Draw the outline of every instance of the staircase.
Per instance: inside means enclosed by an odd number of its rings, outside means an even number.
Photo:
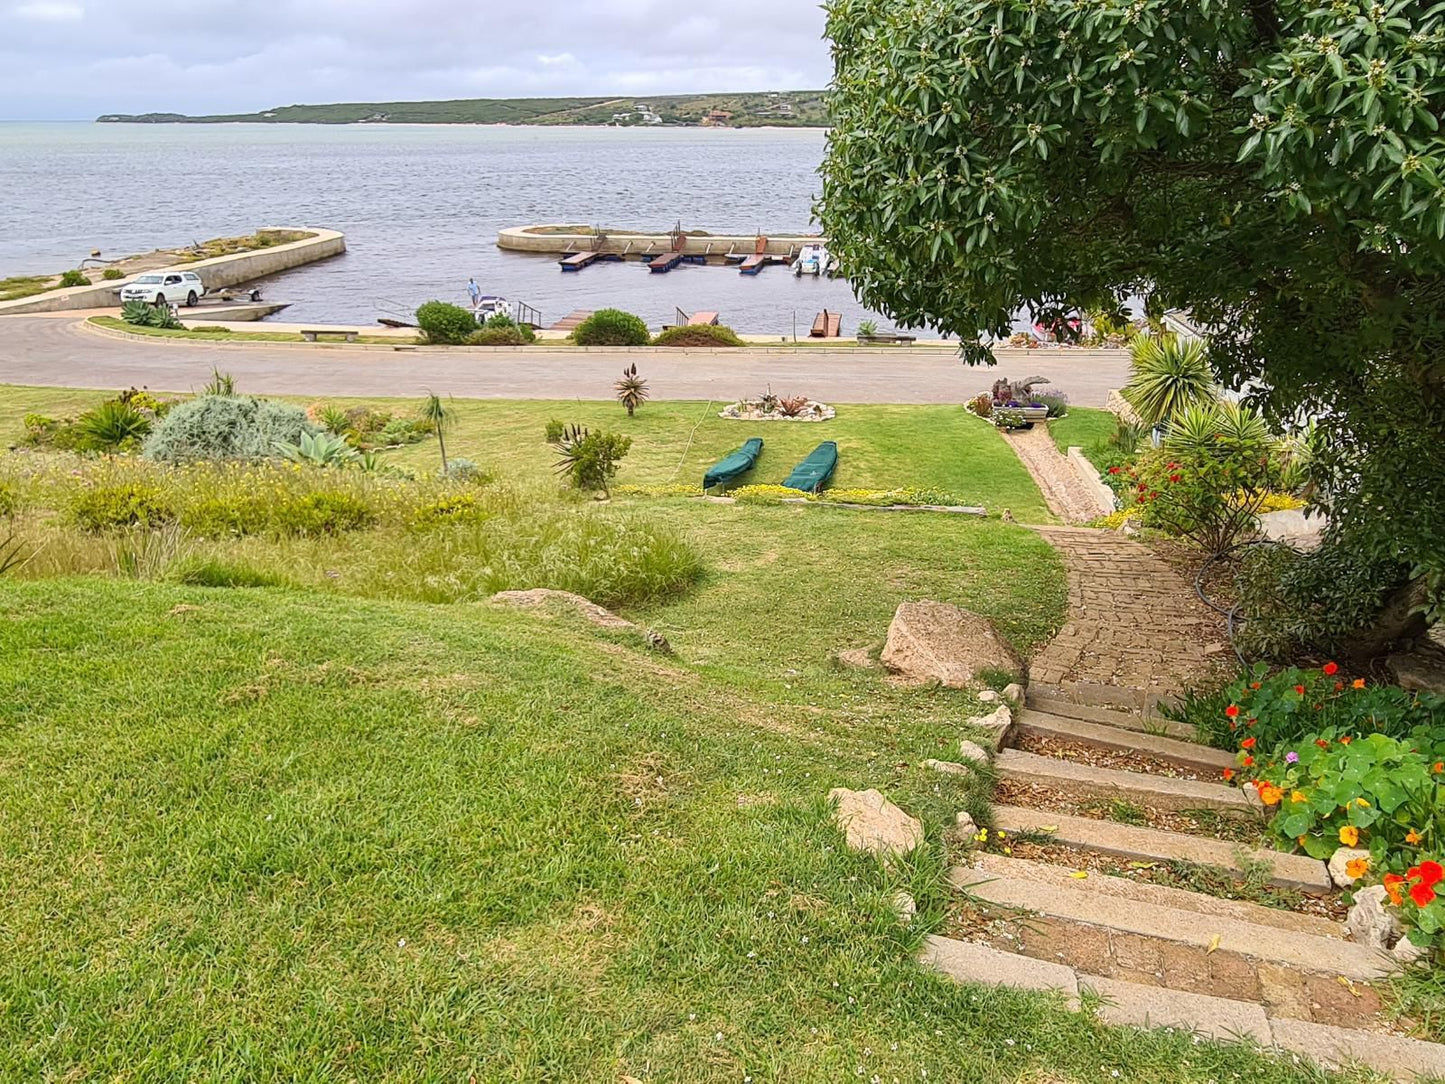
[[[1029,698],[994,763],[999,781],[995,832],[948,877],[957,897],[948,936],[929,937],[920,959],[957,980],[1061,992],[1071,1005],[1096,1004],[1102,1020],[1117,1025],[1178,1027],[1216,1038],[1248,1037],[1333,1066],[1362,1062],[1401,1081],[1445,1074],[1445,1047],[1394,1034],[1382,1010],[1379,984],[1396,966],[1383,952],[1348,940],[1341,901],[1322,862],[1265,847],[1263,815],[1252,794],[1218,782],[1232,757],[1188,741],[1185,729],[1161,719],[1061,700],[1055,683],[1052,698]],[[1265,906],[1262,892],[1292,906]],[[1115,702],[1140,701],[1125,688]]]

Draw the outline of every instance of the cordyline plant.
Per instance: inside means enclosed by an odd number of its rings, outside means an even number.
[[[1190,0],[829,0],[827,29],[837,68],[818,216],[862,303],[907,326],[930,326],[961,339],[970,362],[992,360],[979,335],[1006,337],[1020,308],[1050,327],[1075,310],[1117,312],[1139,296],[1150,314],[1184,307],[1209,334],[1209,361],[1228,387],[1249,387],[1272,421],[1317,415],[1321,429],[1320,499],[1353,547],[1435,570],[1445,568],[1445,117],[1445,5],[1431,0]]]

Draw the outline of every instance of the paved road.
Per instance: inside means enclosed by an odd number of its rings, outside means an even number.
[[[48,317],[0,317],[0,383],[109,389],[140,385],[154,390],[186,391],[203,385],[214,367],[230,372],[246,392],[290,395],[415,396],[427,390],[468,398],[611,399],[612,384],[624,366],[637,361],[656,398],[729,400],[762,393],[769,384],[778,394],[805,394],[819,400],[846,403],[958,403],[988,388],[997,377],[1045,376],[1080,406],[1103,406],[1109,390],[1120,387],[1126,378],[1127,358],[1121,351],[1002,352],[998,369],[980,370],[964,365],[950,351],[924,348],[753,350],[647,353],[536,348],[490,353],[417,348],[404,351],[258,343],[236,344],[121,340],[98,335],[79,320]]]

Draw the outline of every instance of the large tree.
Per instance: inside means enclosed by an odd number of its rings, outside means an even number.
[[[1284,0],[830,0],[828,29],[836,61],[832,130],[819,209],[826,231],[864,302],[907,322],[974,339],[1006,333],[1016,310],[1120,309],[1134,295],[1153,309],[1185,307],[1211,332],[1211,361],[1234,387],[1250,386],[1273,416],[1321,418],[1329,511],[1358,545],[1435,570],[1445,567],[1445,57],[1445,4],[1419,0],[1319,3]],[[969,346],[968,360],[989,361],[988,349]]]

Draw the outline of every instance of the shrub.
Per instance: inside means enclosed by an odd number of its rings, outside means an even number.
[[[443,477],[453,481],[476,485],[482,485],[492,481],[492,475],[479,467],[472,460],[462,457],[453,457],[449,461]]]
[[[412,515],[412,525],[415,529],[424,530],[461,523],[479,523],[495,514],[473,493],[457,493],[443,496],[418,506]]]
[[[520,338],[521,344],[530,344],[536,341],[535,330],[528,324],[516,322],[512,317],[499,313],[488,318],[483,326],[483,330],[493,330],[500,331],[509,329],[515,330]],[[489,345],[486,343],[477,343],[481,345]],[[473,336],[473,341],[477,337]]]
[[[986,419],[991,417],[994,407],[992,396],[986,393],[982,393],[969,402],[966,408],[978,417]]]
[[[585,346],[645,346],[650,342],[650,336],[646,324],[640,317],[615,309],[603,309],[595,312],[575,329],[572,336],[575,344]]]
[[[1134,340],[1132,347],[1131,378],[1120,393],[1145,424],[1152,427],[1168,421],[1187,407],[1207,405],[1216,398],[1214,377],[1203,342],[1195,341],[1182,344],[1170,335],[1164,338],[1140,337]]]
[[[98,484],[83,489],[72,499],[70,510],[73,520],[80,529],[95,533],[133,527],[151,528],[172,521],[175,517],[174,509],[161,489],[136,482]]]
[[[60,288],[70,288],[91,285],[91,281],[82,271],[72,269],[64,272],[61,276],[59,284]]]
[[[466,308],[434,300],[423,304],[416,310],[416,322],[429,343],[459,345],[467,342],[470,336],[477,331],[477,323],[472,313]]]
[[[632,441],[630,437],[602,432],[592,433],[586,429],[572,426],[558,446],[562,456],[557,466],[558,472],[564,474],[576,488],[592,491],[600,490],[607,496],[611,478],[615,476],[620,461],[630,449]]]
[[[166,305],[155,305],[142,301],[128,301],[123,304],[121,311],[122,320],[130,325],[172,330],[181,329],[182,325],[171,313],[170,308]]]
[[[556,419],[551,419],[545,425],[544,435],[546,444],[556,444],[561,442],[566,433],[566,423]]]
[[[281,500],[274,505],[270,514],[270,525],[278,534],[300,536],[333,535],[368,527],[376,520],[376,514],[365,500],[350,493],[317,491]]]
[[[228,395],[207,395],[176,405],[154,428],[143,446],[145,458],[171,463],[208,459],[235,459],[256,460],[275,456],[277,443],[299,445],[303,435],[319,433],[321,429],[310,421],[302,408],[261,399]]]
[[[169,573],[177,582],[189,586],[220,588],[259,588],[288,586],[288,581],[280,575],[255,568],[247,564],[211,559],[183,562]]]
[[[272,495],[256,492],[227,492],[199,498],[188,503],[180,513],[180,524],[195,535],[210,538],[251,535],[263,533],[270,523],[273,504]]]
[[[721,325],[692,325],[671,328],[660,333],[653,341],[654,346],[683,348],[688,347],[699,348],[720,347],[731,348],[745,346],[744,342],[731,328]]]
[[[125,278],[125,273],[118,268],[111,267],[105,269],[102,273],[102,279],[106,281],[116,281]]]
[[[130,402],[118,399],[107,401],[81,415],[76,424],[79,431],[78,447],[84,450],[110,452],[130,450],[139,446],[152,429],[151,420]]]
[[[1049,392],[1035,395],[1034,401],[1045,406],[1048,411],[1048,418],[1054,418],[1061,417],[1067,414],[1068,404],[1068,397],[1062,392]]]
[[[469,335],[466,341],[469,345],[480,346],[521,346],[525,344],[525,340],[519,328],[514,325],[500,327],[494,326],[489,322],[488,326],[479,329]]]

